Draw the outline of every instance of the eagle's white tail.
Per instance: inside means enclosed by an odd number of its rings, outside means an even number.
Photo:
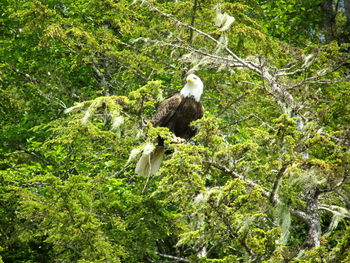
[[[164,155],[164,147],[160,146],[146,145],[143,150],[143,152],[139,160],[136,165],[135,171],[138,175],[145,176],[155,175],[159,169]]]

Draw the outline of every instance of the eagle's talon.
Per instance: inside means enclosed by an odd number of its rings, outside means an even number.
[[[176,144],[185,144],[186,142],[186,140],[182,138],[178,137],[173,134],[172,135],[172,140],[173,138],[172,142]]]

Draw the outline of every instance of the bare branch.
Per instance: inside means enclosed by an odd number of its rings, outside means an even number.
[[[161,59],[157,56],[154,55],[150,53],[147,53],[147,57],[148,56],[156,61],[169,67],[173,69],[177,68],[173,65],[172,65],[168,62]],[[135,52],[140,53],[140,51],[134,46],[124,42],[121,42],[121,44],[126,46],[127,48],[131,49]]]
[[[331,223],[330,224],[325,234],[327,235],[328,234],[338,226],[339,221],[345,218],[350,218],[350,214],[349,210],[343,207],[338,206],[334,205],[328,205],[324,204],[319,206],[319,209],[325,210],[333,214]]]
[[[167,43],[163,43],[163,45],[167,45],[175,48],[182,49],[221,61],[227,62],[229,67],[245,67],[260,75],[267,83],[268,87],[264,86],[267,92],[272,95],[276,103],[287,115],[291,116],[292,112],[296,112],[299,106],[293,95],[287,91],[301,85],[317,83],[318,84],[328,84],[342,81],[346,81],[350,78],[348,77],[342,80],[331,81],[322,79],[321,78],[339,69],[346,62],[339,63],[335,63],[331,66],[317,72],[315,76],[306,77],[302,80],[291,87],[286,85],[278,79],[282,76],[289,76],[306,71],[306,66],[304,65],[290,72],[290,71],[296,67],[297,63],[293,62],[285,68],[279,69],[273,66],[266,64],[266,60],[260,59],[260,64],[244,59],[240,57],[227,47],[222,48],[231,58],[227,58],[206,52],[192,47]],[[156,7],[151,2],[144,0],[143,3],[145,3],[154,11],[174,22],[178,25],[189,29],[208,39],[220,47],[220,41],[215,38],[211,35],[189,24],[182,22],[171,14],[164,12]]]
[[[314,81],[305,81],[304,84],[333,84],[341,82],[345,82],[349,80],[350,80],[350,75],[346,76],[345,78],[337,80],[327,80],[321,79]]]
[[[297,66],[297,63],[294,61],[290,62],[289,62],[285,68],[281,68],[280,71],[283,72],[289,71],[293,69]]]
[[[231,175],[233,178],[237,178],[243,181],[249,185],[260,189],[264,197],[266,197],[270,202],[271,193],[263,189],[263,187],[251,180],[246,178],[243,176],[231,170],[226,167],[221,165],[214,162],[209,162],[207,163],[226,173]],[[309,226],[311,223],[311,217],[304,212],[300,210],[290,207],[290,210],[292,214],[308,224]],[[280,202],[277,197],[276,195],[275,198],[276,202]]]
[[[40,80],[37,79],[33,77],[27,73],[23,72],[17,68],[5,62],[6,65],[12,70],[18,74],[26,78],[29,82],[40,83]]]
[[[184,258],[180,257],[172,256],[173,255],[168,255],[157,252],[155,252],[155,254],[165,258],[171,259],[184,262],[190,262],[190,261]]]
[[[274,97],[276,102],[282,109],[286,114],[290,115],[292,110],[296,108],[297,106],[293,96],[283,87],[281,83],[279,83],[275,75],[271,75],[271,73],[266,69],[264,69],[262,73],[262,77],[268,82],[271,89],[271,93]]]
[[[254,118],[258,119],[262,124],[272,130],[276,130],[275,128],[263,121],[260,117],[255,114],[252,114],[248,115],[248,116],[236,121],[230,123],[233,124],[237,124],[237,123],[245,121],[249,119]]]
[[[295,216],[302,220],[308,224],[310,223],[310,217],[304,212],[303,211],[292,208],[290,208],[291,213]]]
[[[203,56],[213,58],[213,59],[226,62],[229,67],[242,67],[246,66],[230,58],[212,54],[204,51],[202,50],[196,49],[190,46],[186,46],[172,43],[161,41],[148,39],[138,38],[138,39],[133,42],[136,42],[142,40],[144,40],[150,42],[151,42],[157,45],[173,47],[173,48],[186,50],[191,52],[199,54]]]
[[[257,83],[252,82],[248,81],[240,81],[240,83],[248,84],[260,87],[261,89],[263,86]]]
[[[334,67],[329,67],[322,69],[324,70],[319,70],[316,74],[316,75],[309,77],[305,78],[289,88],[289,89],[293,89],[300,86],[307,84],[332,84],[340,82],[348,81],[350,79],[350,75],[349,75],[342,79],[338,80],[328,80],[320,79],[336,71],[343,66],[345,62],[334,65]]]
[[[231,122],[232,125],[245,121],[250,119],[254,117],[253,114],[251,114],[241,119],[237,120],[233,122]]]
[[[240,179],[249,185],[253,187],[255,187],[261,189],[262,193],[265,197],[269,198],[270,194],[269,192],[263,189],[260,185],[249,179],[248,179],[241,175],[235,172],[224,166],[217,163],[211,162],[209,164],[228,174],[229,174],[234,178]]]
[[[38,160],[48,165],[56,165],[53,162],[43,157],[32,151],[30,151],[23,147],[18,147],[21,149],[18,151],[12,152],[15,154],[20,153],[24,153],[34,157]]]
[[[29,82],[35,83],[37,84],[42,83],[42,80],[36,78],[32,76],[5,62],[6,65],[12,70],[18,74],[24,77]],[[67,107],[65,103],[61,100],[60,99],[47,94],[41,90],[38,86],[36,86],[36,90],[40,95],[46,99],[51,102],[53,102],[59,105],[63,108],[66,109]]]
[[[305,68],[298,68],[300,69],[296,69],[295,71],[290,72],[286,72],[286,70],[284,69],[280,69],[280,72],[275,75],[278,77],[283,76],[287,76],[294,75],[298,73],[306,71],[305,70]]]
[[[184,23],[176,18],[170,14],[164,12],[157,8],[149,2],[147,1],[143,1],[146,3],[155,11],[163,16],[168,18],[172,20],[178,24],[179,25],[188,28],[197,33],[207,38],[218,45],[220,45],[219,41],[213,37],[209,34],[202,31],[195,27],[188,24]],[[261,72],[259,68],[256,64],[252,62],[246,61],[241,58],[228,48],[226,47],[223,49],[236,61],[234,62],[238,62],[244,66],[259,74],[261,74]]]
[[[334,191],[338,188],[340,188],[343,184],[347,182],[349,178],[349,169],[348,167],[344,169],[347,170],[344,173],[341,179],[334,185],[328,185],[325,187],[319,190],[320,193],[325,193]]]
[[[274,184],[272,190],[270,194],[270,201],[272,204],[276,204],[278,200],[277,193],[279,186],[281,182],[282,177],[287,168],[288,164],[286,162],[278,172],[277,176],[276,176]]]
[[[339,214],[343,216],[343,217],[350,218],[350,213],[346,208],[338,206],[333,205],[329,205],[323,204],[319,206],[319,209],[325,210],[330,212],[334,214]]]

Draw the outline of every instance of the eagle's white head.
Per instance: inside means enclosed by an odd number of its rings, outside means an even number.
[[[194,74],[191,74],[187,76],[186,80],[187,82],[180,92],[184,97],[189,97],[193,96],[196,101],[199,102],[200,100],[200,98],[203,92],[203,84],[200,78]]]

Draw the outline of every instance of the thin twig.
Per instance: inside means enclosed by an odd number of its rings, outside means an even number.
[[[214,59],[223,61],[227,62],[230,67],[244,67],[244,64],[240,63],[238,63],[234,60],[230,58],[220,56],[208,53],[202,50],[196,49],[190,46],[186,46],[170,43],[162,41],[158,41],[147,39],[147,41],[164,46],[167,46],[179,49],[181,49],[196,53],[197,53],[204,56],[209,57]],[[142,39],[137,39],[140,40]]]
[[[6,65],[12,70],[18,74],[23,76],[24,77],[29,81],[35,83],[40,83],[40,80],[37,79],[33,77],[27,73],[23,72],[17,68],[5,62]]]
[[[22,150],[18,151],[12,152],[16,154],[17,153],[25,153],[34,157],[39,160],[48,165],[53,165],[55,164],[51,161],[44,158],[32,151],[30,151],[22,147],[19,148]]]
[[[278,77],[283,76],[287,76],[294,75],[298,73],[306,71],[305,70],[305,68],[300,68],[292,72],[285,72],[285,71],[281,69],[280,72],[275,75]]]
[[[185,258],[175,256],[163,254],[158,252],[155,252],[155,254],[165,258],[172,259],[184,262],[191,262]]]
[[[173,16],[170,14],[164,12],[157,8],[149,2],[147,1],[143,1],[146,3],[150,5],[153,10],[157,12],[163,16],[168,18],[172,20],[181,26],[186,27],[190,29],[207,38],[218,45],[220,45],[219,41],[213,37],[209,34],[202,31],[195,27],[185,23],[177,19]],[[229,48],[225,47],[224,50],[237,62],[238,62],[246,67],[259,74],[261,74],[261,72],[259,69],[257,65],[256,65],[252,62],[246,61],[241,58],[229,49]]]
[[[248,120],[252,118],[255,118],[259,120],[262,124],[270,129],[275,131],[276,129],[262,120],[261,118],[254,114],[252,114],[248,115],[248,116],[236,121],[230,123],[233,125],[247,120]]]
[[[262,188],[260,185],[249,179],[248,179],[232,170],[224,166],[214,162],[207,162],[211,165],[212,165],[222,171],[229,174],[234,178],[240,179],[249,185],[253,187],[255,187],[261,189],[263,195],[268,198],[270,197],[270,193]]]

